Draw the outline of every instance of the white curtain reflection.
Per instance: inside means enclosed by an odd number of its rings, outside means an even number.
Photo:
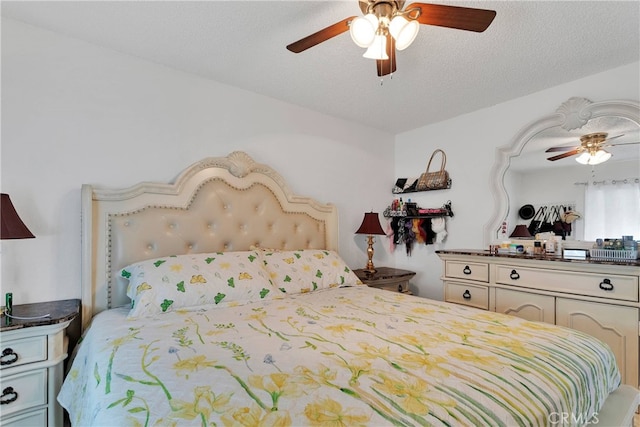
[[[633,235],[635,240],[640,240],[640,178],[589,182],[585,187],[584,230],[585,234],[584,239],[592,242],[598,238],[620,238],[624,235]]]

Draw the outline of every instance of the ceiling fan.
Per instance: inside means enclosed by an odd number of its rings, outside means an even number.
[[[626,145],[640,144],[640,141],[636,142],[613,144],[609,142],[624,135],[624,134],[617,135],[612,137],[608,137],[608,133],[604,132],[596,132],[580,136],[581,143],[577,146],[559,146],[548,148],[545,152],[567,151],[564,153],[550,157],[547,160],[554,161],[579,154],[581,155],[575,160],[580,163],[594,165],[608,160],[612,155],[604,149],[615,146]]]
[[[403,50],[411,44],[417,35],[419,24],[430,25],[477,32],[483,32],[491,23],[496,15],[496,11],[481,9],[423,3],[413,3],[404,8],[405,0],[359,0],[359,5],[364,16],[359,17],[351,16],[288,45],[287,49],[295,53],[299,53],[345,32],[350,31],[352,39],[358,46],[368,48],[363,57],[376,59],[378,77],[396,72],[396,50]]]

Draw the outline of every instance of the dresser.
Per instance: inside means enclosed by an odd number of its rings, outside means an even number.
[[[388,290],[390,291],[411,294],[409,287],[409,281],[416,273],[412,271],[387,267],[379,267],[373,272],[362,269],[353,270],[359,279],[368,286]]]
[[[533,321],[540,321],[568,327],[588,333],[607,343],[615,354],[623,382],[637,388],[639,383],[639,367],[640,301],[639,297],[640,261],[611,261],[566,259],[561,256],[551,255],[492,254],[488,251],[460,250],[436,251],[443,262],[444,299],[449,302],[512,315]]]
[[[57,403],[56,398],[64,378],[64,361],[67,357],[68,341],[65,332],[70,323],[80,314],[80,300],[72,299],[52,302],[17,305],[13,306],[12,315],[19,318],[9,318],[3,314],[1,319],[0,340],[0,403],[0,424],[7,427],[28,426],[63,426],[63,410]],[[44,318],[34,318],[46,314],[51,316]]]

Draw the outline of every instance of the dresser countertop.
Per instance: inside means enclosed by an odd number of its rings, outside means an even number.
[[[1,319],[1,326],[0,330],[2,332],[30,327],[56,324],[65,322],[73,319],[80,314],[80,299],[69,299],[56,301],[14,305],[12,308],[12,316],[27,318],[32,319],[21,319],[9,318],[3,313]],[[41,316],[47,314],[51,315],[48,317],[33,319],[33,317]]]
[[[523,259],[547,261],[563,262],[581,264],[589,264],[612,265],[621,266],[640,267],[640,260],[613,260],[594,258],[588,257],[584,259],[565,258],[560,254],[548,254],[536,255],[509,253],[493,253],[488,250],[460,249],[453,250],[440,250],[436,251],[437,254],[482,256],[487,257],[511,259]]]

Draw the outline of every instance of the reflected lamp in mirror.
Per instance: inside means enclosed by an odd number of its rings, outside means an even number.
[[[374,272],[376,271],[372,260],[374,252],[373,246],[374,240],[374,235],[386,235],[380,223],[378,213],[372,212],[365,213],[365,215],[361,225],[355,233],[356,234],[363,234],[368,235],[368,249],[367,247],[368,260],[365,271],[370,272]]]
[[[612,154],[604,150],[600,149],[593,153],[589,152],[584,152],[578,156],[575,160],[579,163],[586,165],[596,165],[605,162],[611,158]]]
[[[23,222],[14,207],[8,194],[4,193],[0,193],[0,239],[21,239],[34,238],[34,236]]]
[[[522,224],[518,225],[517,224],[513,231],[510,235],[509,237],[512,238],[531,238],[533,237],[530,233],[526,225]]]

